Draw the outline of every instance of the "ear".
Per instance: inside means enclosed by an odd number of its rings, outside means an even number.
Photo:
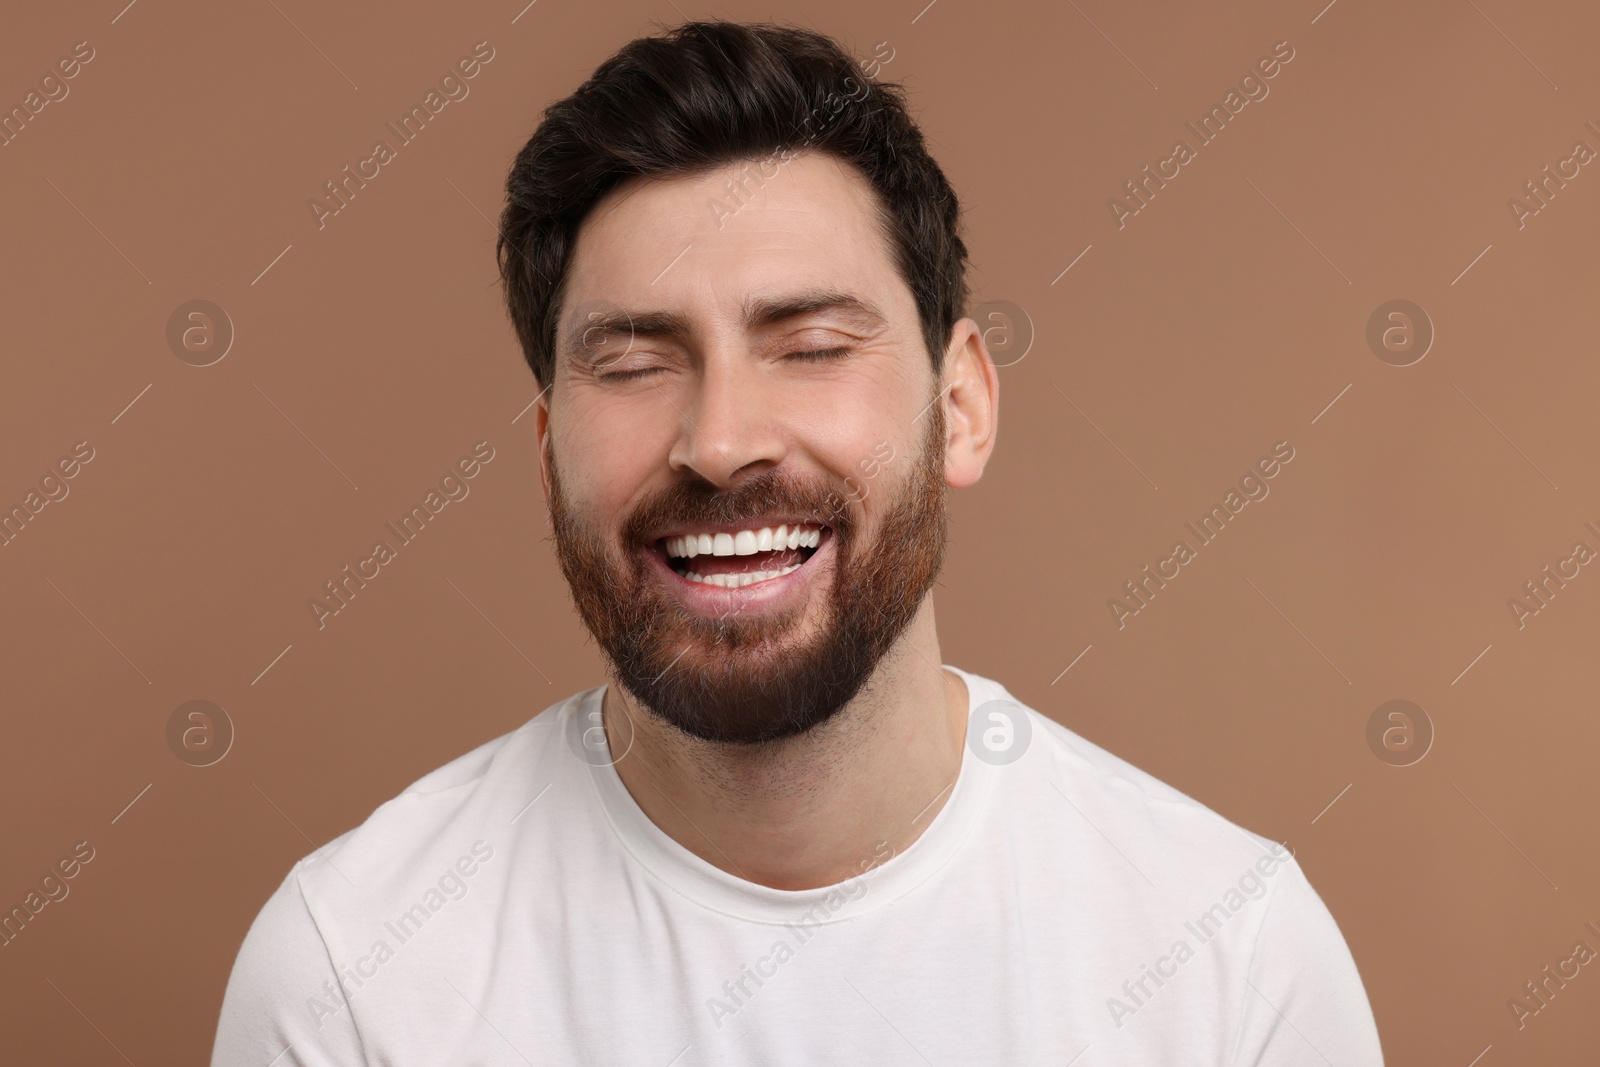
[[[978,482],[994,447],[998,420],[998,375],[977,323],[972,318],[963,318],[955,324],[940,380],[946,424],[946,483],[953,488],[964,488]]]
[[[549,465],[549,450],[551,446],[551,438],[549,422],[549,389],[547,386],[535,401],[536,412],[534,422],[542,492],[546,507],[546,526],[553,528],[553,518],[550,511],[551,487]]]

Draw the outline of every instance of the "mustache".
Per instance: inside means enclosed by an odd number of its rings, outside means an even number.
[[[776,514],[808,519],[830,527],[840,538],[847,538],[855,529],[856,519],[848,509],[847,496],[826,478],[796,475],[773,468],[744,480],[726,491],[698,476],[674,483],[654,494],[637,506],[624,524],[622,533],[627,544],[640,544],[654,536],[657,531],[676,525],[731,525]]]

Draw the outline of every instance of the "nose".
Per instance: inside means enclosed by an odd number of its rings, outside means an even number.
[[[785,455],[781,397],[758,363],[740,346],[725,345],[705,352],[688,390],[671,398],[679,418],[679,432],[668,458],[674,471],[691,471],[720,488],[729,488],[741,479],[778,465]]]

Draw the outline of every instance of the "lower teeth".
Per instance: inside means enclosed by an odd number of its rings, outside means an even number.
[[[721,573],[704,576],[692,571],[687,571],[682,575],[688,580],[704,584],[710,584],[728,588],[737,588],[782,576],[797,570],[802,564],[792,564],[777,570],[764,570],[738,574],[730,573]]]

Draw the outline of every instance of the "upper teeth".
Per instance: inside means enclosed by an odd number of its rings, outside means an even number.
[[[742,530],[731,534],[727,532],[688,534],[665,538],[667,554],[673,558],[694,557],[700,555],[728,556],[754,554],[758,552],[806,547],[819,547],[821,527],[794,526],[780,525],[779,527]]]

